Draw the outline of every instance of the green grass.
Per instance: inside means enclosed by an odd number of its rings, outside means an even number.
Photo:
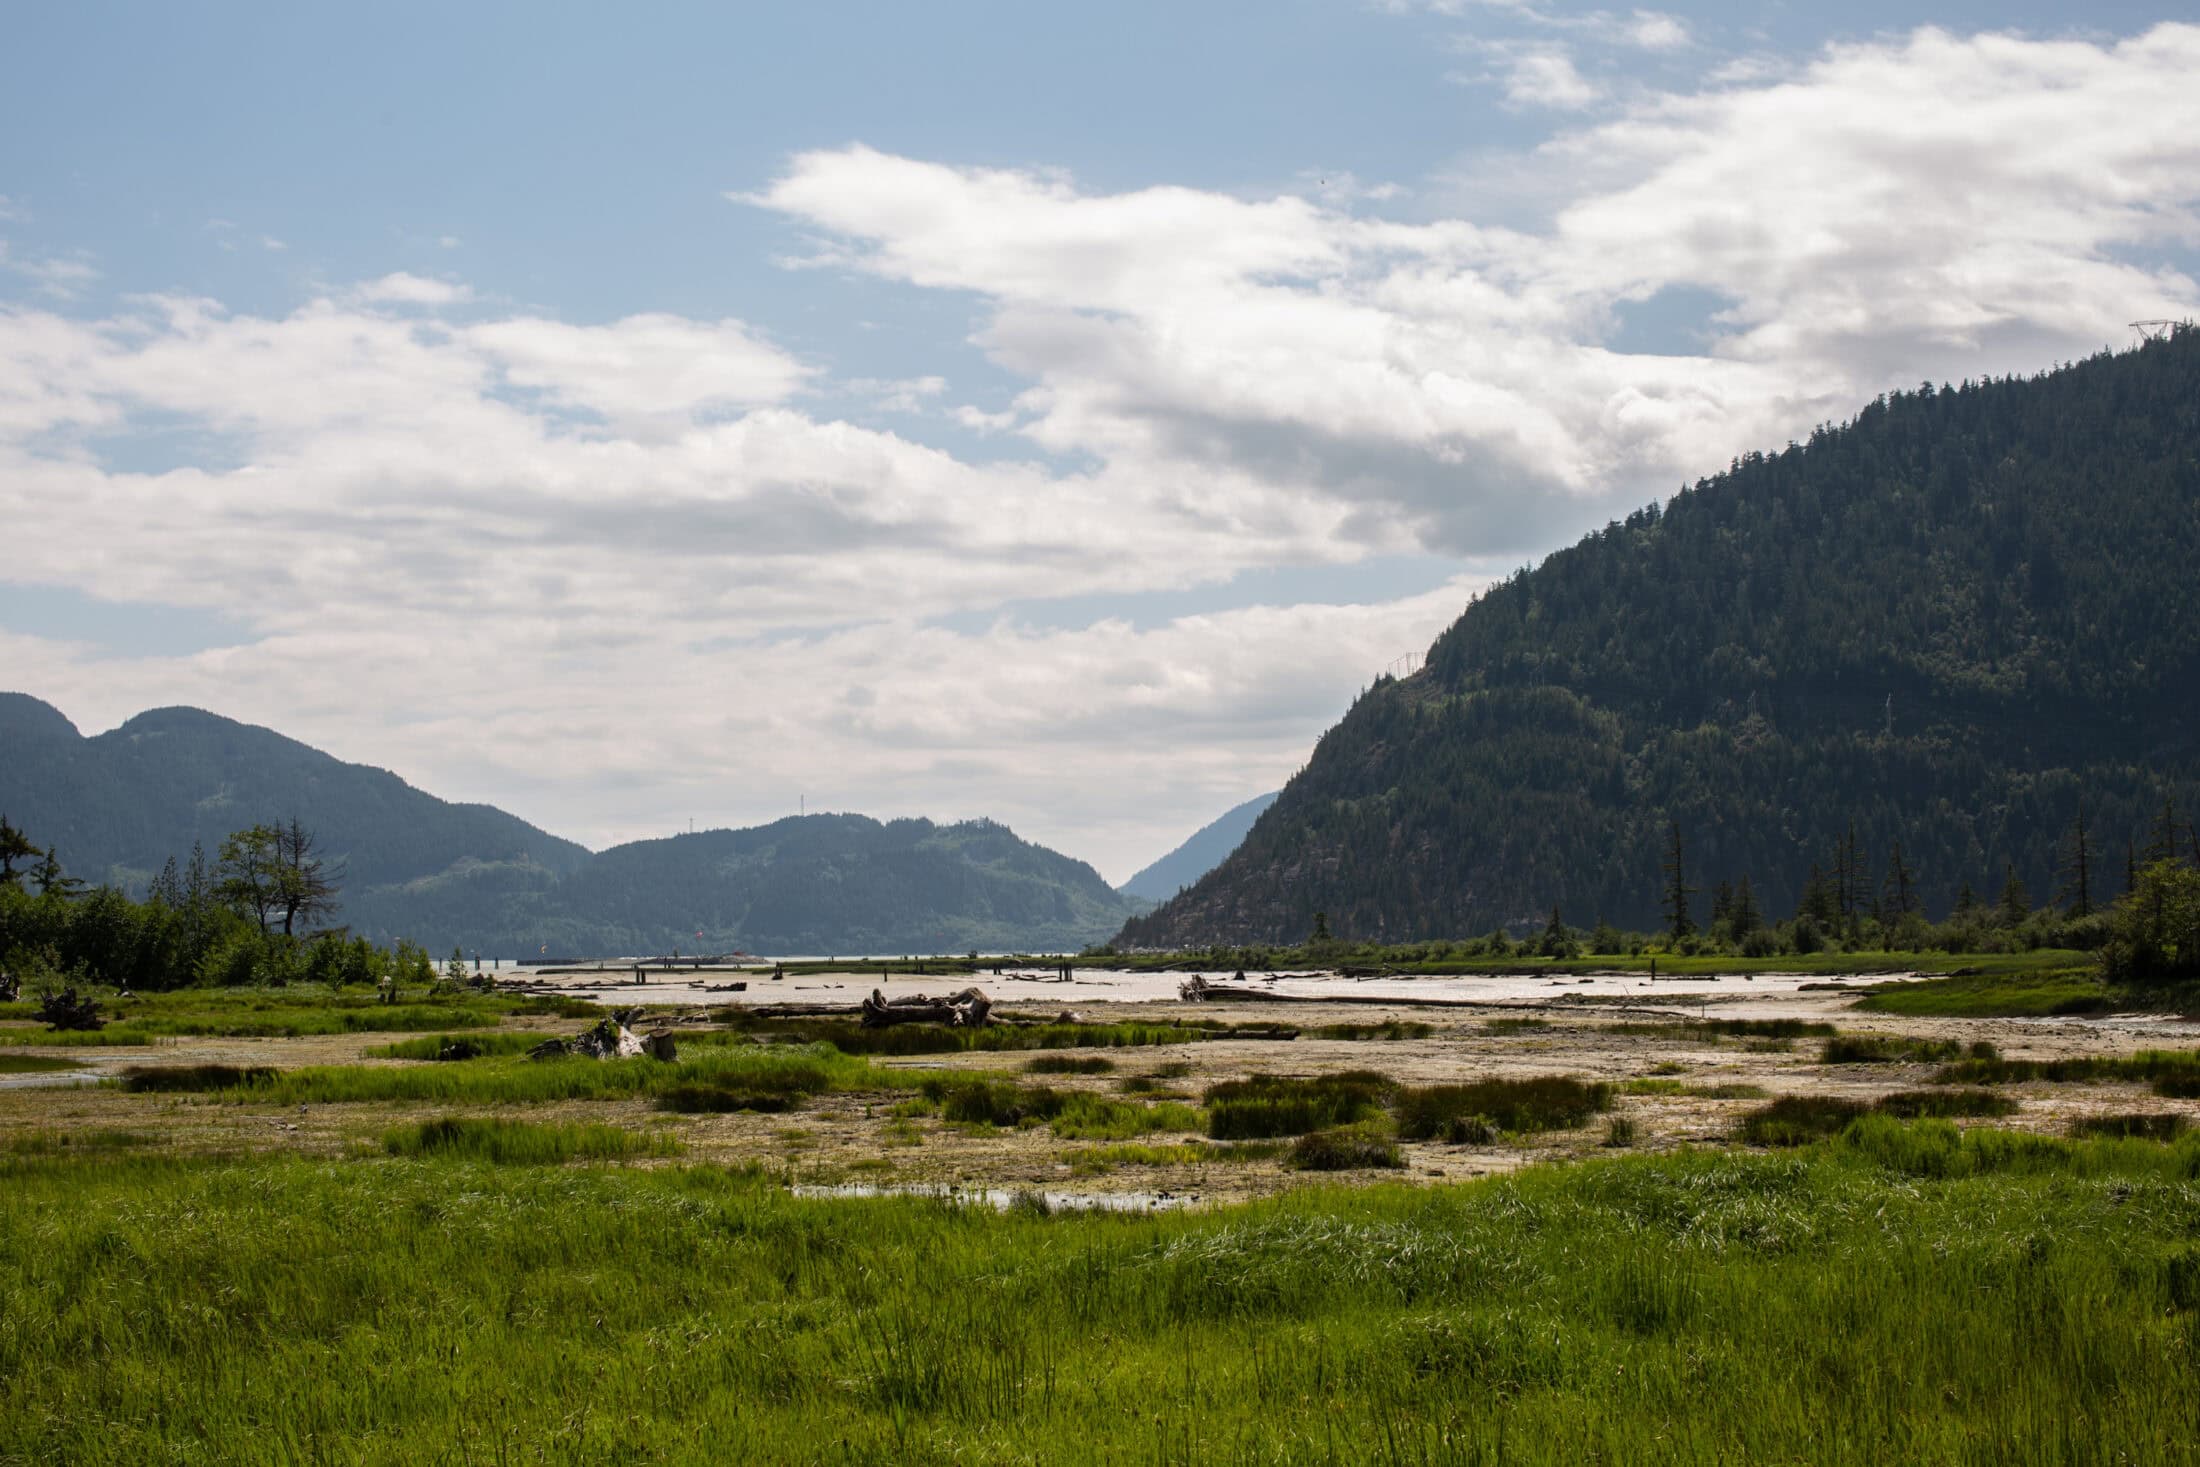
[[[1992,1085],[2030,1083],[2083,1083],[2133,1081],[2152,1082],[2159,1094],[2188,1098],[2200,1088],[2200,1051],[2170,1051],[2148,1050],[2125,1056],[2081,1056],[2045,1061],[1999,1058],[1971,1058],[1949,1064],[1932,1076],[1935,1084]]]
[[[1386,1077],[1363,1070],[1317,1077],[1257,1076],[1210,1085],[1204,1095],[1208,1116],[1207,1134],[1215,1140],[1240,1140],[1285,1137],[1377,1119],[1395,1086]]]
[[[524,1054],[545,1040],[559,1036],[546,1032],[524,1031],[454,1034],[434,1034],[369,1048],[363,1052],[366,1057],[426,1061],[442,1061]]]
[[[2103,983],[2097,966],[2089,965],[2013,973],[1976,973],[1876,986],[1856,1006],[1862,1010],[1914,1017],[2040,1017],[2108,1012],[2118,1006],[2116,995]]]
[[[1113,1061],[1104,1056],[1061,1053],[1049,1053],[1040,1055],[1025,1063],[1023,1069],[1028,1074],[1066,1074],[1089,1075],[1109,1073],[1116,1069]]]
[[[1821,1053],[1821,1062],[1827,1064],[1890,1063],[1937,1063],[1956,1059],[1967,1054],[1974,1060],[1990,1060],[1996,1057],[1993,1046],[1982,1041],[1967,1047],[1955,1040],[1934,1040],[1905,1035],[1878,1033],[1853,1033],[1840,1035],[1827,1041]]]
[[[1778,1041],[1833,1036],[1839,1032],[1832,1023],[1786,1019],[1754,1020],[1729,1019],[1685,1019],[1624,1022],[1600,1025],[1600,1032],[1638,1038],[1708,1044],[1715,1044],[1730,1038]]]
[[[1234,1024],[1218,1023],[997,1024],[978,1029],[957,1029],[939,1025],[913,1024],[867,1029],[854,1019],[762,1017],[740,1006],[712,1010],[712,1017],[727,1026],[724,1030],[682,1034],[682,1042],[701,1045],[757,1039],[799,1044],[825,1043],[850,1055],[913,1055],[1094,1048],[1132,1048],[1184,1044],[1209,1039],[1239,1037],[1292,1037],[1297,1030],[1268,1023]]]
[[[1303,1031],[1307,1037],[1349,1041],[1400,1041],[1426,1038],[1434,1033],[1434,1026],[1425,1022],[1392,1020],[1378,1023],[1337,1023],[1319,1026]]]
[[[493,1027],[507,1018],[527,1016],[596,1017],[602,1010],[578,1000],[469,993],[435,1000],[386,1004],[366,991],[333,994],[324,988],[298,987],[277,989],[185,990],[102,1001],[101,1010],[111,1022],[97,1031],[53,1031],[43,1027],[0,1027],[0,1045],[143,1046],[170,1037],[295,1037],[355,1033],[422,1032]]]
[[[1830,1143],[1793,1152],[1626,1154],[1463,1185],[1314,1187],[1247,1208],[1135,1215],[1004,1213],[917,1198],[795,1199],[761,1176],[712,1167],[501,1166],[465,1158],[163,1160],[124,1153],[0,1157],[0,1459],[12,1463],[536,1461],[1253,1462],[2167,1462],[2187,1459],[2200,1426],[2200,1249],[2192,1233],[2200,1144],[2020,1137],[1873,1116]]]
[[[1873,1105],[1874,1110],[1903,1119],[1938,1118],[2000,1118],[2015,1114],[2020,1108],[2018,1103],[1991,1090],[1977,1089],[1927,1089],[1892,1093],[1879,1098]]]
[[[1287,1163],[1295,1169],[1310,1171],[1344,1171],[1402,1168],[1405,1164],[1399,1147],[1387,1130],[1378,1124],[1362,1123],[1305,1134],[1297,1138],[1291,1146]]]
[[[1487,1020],[1482,1025],[1483,1032],[1493,1035],[1505,1035],[1521,1033],[1532,1033],[1548,1030],[1552,1027],[1549,1020],[1535,1017],[1500,1017]]]
[[[2001,1117],[2016,1113],[2018,1107],[2007,1099],[1984,1090],[1930,1090],[1892,1093],[1869,1103],[1844,1097],[1812,1095],[1786,1095],[1744,1116],[1737,1132],[1738,1138],[1752,1145],[1783,1147],[1796,1146],[1845,1132],[1852,1124],[1869,1117],[1900,1120]]]
[[[2168,1141],[2183,1135],[2190,1127],[2190,1119],[2179,1113],[2123,1113],[2082,1117],[2071,1124],[2071,1131],[2074,1136],[2119,1139],[2129,1138]]]
[[[1049,1123],[1056,1137],[1075,1140],[1123,1140],[1157,1132],[1196,1132],[1203,1129],[1207,1120],[1200,1110],[1178,1102],[1137,1103],[1081,1092],[1071,1095]]]
[[[560,1101],[659,1097],[688,1086],[740,1092],[807,1095],[833,1090],[912,1088],[919,1078],[903,1072],[879,1069],[825,1046],[804,1047],[743,1045],[691,1051],[672,1065],[645,1058],[605,1061],[571,1058],[537,1061],[519,1057],[486,1058],[455,1064],[321,1066],[286,1070],[240,1085],[216,1073],[226,1067],[208,1067],[211,1082],[202,1087],[225,1099],[275,1105],[364,1103],[533,1104]]]
[[[0,1054],[0,1075],[50,1073],[82,1069],[85,1061],[64,1057],[35,1056]]]
[[[1470,1125],[1477,1120],[1501,1132],[1526,1133],[1583,1127],[1593,1115],[1611,1110],[1614,1090],[1609,1084],[1554,1076],[1523,1079],[1492,1079],[1463,1084],[1400,1089],[1396,1098],[1397,1132],[1407,1140],[1451,1139],[1456,1133],[1464,1144],[1485,1144]]]
[[[134,1066],[124,1070],[119,1079],[120,1088],[129,1093],[205,1093],[267,1086],[277,1078],[279,1071],[271,1067],[259,1066],[242,1067],[228,1064],[209,1063],[177,1066]]]
[[[383,1138],[384,1149],[391,1156],[451,1158],[499,1164],[557,1164],[569,1161],[671,1156],[681,1149],[675,1139],[665,1134],[647,1134],[600,1124],[549,1124],[500,1118],[442,1117],[390,1130]]]

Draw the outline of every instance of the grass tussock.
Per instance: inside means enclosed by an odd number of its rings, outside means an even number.
[[[1398,1091],[1396,1107],[1398,1134],[1408,1140],[1460,1139],[1464,1144],[1485,1144],[1473,1123],[1478,1122],[1498,1132],[1525,1133],[1580,1128],[1593,1116],[1613,1109],[1614,1088],[1605,1082],[1585,1082],[1571,1077],[1548,1076],[1523,1079],[1491,1079],[1465,1084],[1409,1088]]]
[[[558,1036],[545,1032],[505,1031],[468,1034],[431,1034],[370,1048],[363,1052],[367,1058],[446,1062],[524,1054],[545,1040]]]
[[[1873,1108],[1882,1113],[1906,1120],[1926,1118],[2000,1118],[2015,1114],[2021,1108],[2016,1102],[1991,1090],[1975,1089],[1932,1089],[1897,1092],[1878,1098]]]
[[[1350,1071],[1331,1075],[1311,1077],[1259,1076],[1212,1085],[1205,1092],[1209,1137],[1218,1140],[1244,1140],[1294,1136],[1379,1119],[1396,1085],[1386,1077],[1369,1071]]]
[[[1967,1056],[1975,1060],[1991,1060],[1997,1057],[1994,1046],[1982,1040],[1967,1047],[1958,1041],[1926,1039],[1907,1035],[1876,1033],[1849,1033],[1830,1038],[1821,1051],[1821,1062],[1827,1064],[1892,1063],[1942,1063]]]
[[[548,1124],[521,1120],[443,1117],[391,1130],[382,1138],[385,1151],[391,1156],[451,1158],[500,1164],[550,1165],[572,1161],[671,1156],[680,1148],[671,1136],[640,1133],[602,1124]]]
[[[1216,1164],[1237,1165],[1282,1159],[1290,1149],[1281,1143],[1255,1142],[1217,1144],[1193,1140],[1173,1143],[1136,1142],[1080,1148],[1064,1153],[1062,1157],[1074,1176],[1089,1177],[1109,1174],[1122,1167],[1147,1167],[1162,1168]]]
[[[1499,1017],[1486,1020],[1482,1026],[1482,1032],[1492,1035],[1506,1035],[1547,1031],[1552,1027],[1549,1020],[1537,1017]]]
[[[249,1089],[258,1090],[271,1085],[281,1072],[271,1067],[210,1063],[184,1066],[132,1066],[120,1075],[120,1087],[128,1093],[201,1093]]]
[[[1996,1056],[1965,1059],[1946,1066],[1933,1077],[1936,1084],[1994,1085],[2040,1083],[2151,1082],[2159,1094],[2179,1099],[2200,1093],[2200,1051],[2169,1051],[2151,1050],[2123,1056],[2080,1056],[2046,1061],[2007,1059]]]
[[[1026,1073],[1047,1074],[1093,1075],[1111,1073],[1116,1067],[1114,1061],[1102,1055],[1085,1055],[1057,1052],[1041,1054],[1026,1062],[1023,1068]]]
[[[1601,1033],[1645,1039],[1714,1045],[1728,1039],[1782,1042],[1803,1038],[1827,1038],[1839,1033],[1832,1023],[1786,1019],[1745,1020],[1741,1019],[1696,1019],[1619,1022],[1600,1026]]]
[[[1400,1147],[1380,1124],[1362,1123],[1312,1132],[1297,1137],[1290,1149],[1288,1164],[1296,1170],[1328,1172],[1402,1168],[1405,1164]]]
[[[2190,1127],[2190,1120],[2180,1113],[2116,1113],[2081,1117],[2071,1124],[2071,1135],[2083,1138],[2136,1139],[2156,1141],[2171,1141],[2185,1134]]]
[[[50,1073],[81,1069],[85,1061],[64,1057],[16,1055],[0,1054],[0,1075]]]
[[[1797,1147],[1836,1134],[1871,1110],[1868,1104],[1840,1096],[1784,1096],[1744,1117],[1737,1131],[1740,1139],[1752,1145],[1774,1147]]]
[[[1379,1023],[1337,1023],[1320,1026],[1304,1031],[1307,1037],[1348,1041],[1398,1041],[1424,1039],[1435,1033],[1433,1025],[1424,1022],[1392,1020]]]

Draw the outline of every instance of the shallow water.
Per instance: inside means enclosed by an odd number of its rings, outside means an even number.
[[[1005,1211],[1016,1204],[1019,1197],[1037,1196],[1053,1211],[1083,1211],[1138,1212],[1183,1208],[1199,1202],[1199,1196],[1166,1192],[1079,1192],[1029,1188],[1013,1189],[935,1184],[881,1185],[869,1184],[841,1184],[837,1185],[793,1185],[789,1190],[794,1196],[812,1198],[922,1197],[965,1205],[982,1205]]]
[[[1123,1003],[1177,1002],[1185,973],[1128,973],[1102,969],[1073,969],[1070,982],[1039,974],[898,975],[881,982],[874,975],[814,975],[773,981],[768,974],[746,977],[746,992],[710,992],[709,986],[729,981],[723,973],[692,979],[647,972],[643,983],[563,977],[553,981],[558,990],[612,1004],[722,1004],[751,1006],[782,1003],[859,1004],[875,987],[890,999],[921,994],[940,996],[978,985],[994,1002]],[[1269,979],[1249,972],[1248,985],[1295,998],[1330,998],[1539,1006],[1563,999],[1631,1000],[1660,1005],[1787,997],[1808,985],[1833,982],[1822,975],[1792,974],[1701,976],[1654,981],[1641,974],[1564,976],[1506,975],[1348,979],[1334,976]],[[1223,1001],[1210,1006],[1216,1015],[1280,1016],[1289,1006]],[[1233,972],[1202,973],[1208,983],[1235,983]],[[1906,975],[1888,974],[1861,981],[1874,983]]]

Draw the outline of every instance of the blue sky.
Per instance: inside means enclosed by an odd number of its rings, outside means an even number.
[[[21,7],[0,70],[0,501],[18,534],[0,573],[0,683],[51,698],[89,730],[171,701],[262,721],[455,798],[488,799],[591,843],[811,806],[1000,819],[1123,876],[1212,815],[1284,778],[1367,677],[1441,628],[1482,582],[1679,483],[1915,380],[2038,368],[2122,340],[2131,316],[2188,313],[2195,243],[2189,28],[2166,6],[1590,7],[1306,2],[1265,5]],[[621,710],[665,687],[702,706],[637,739]]]

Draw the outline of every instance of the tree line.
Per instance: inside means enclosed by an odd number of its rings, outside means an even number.
[[[317,981],[331,984],[433,981],[437,971],[424,949],[402,940],[387,950],[326,922],[340,910],[341,864],[325,858],[313,833],[296,820],[252,825],[228,835],[212,859],[199,843],[183,861],[169,858],[141,901],[112,886],[91,887],[66,872],[53,852],[0,814],[0,971],[26,987],[85,980],[136,990]]]

